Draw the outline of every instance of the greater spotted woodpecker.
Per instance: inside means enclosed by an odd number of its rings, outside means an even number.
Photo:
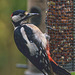
[[[14,26],[14,39],[18,49],[19,49],[22,54],[28,58],[31,62],[33,64],[42,72],[44,73],[44,75],[48,74],[49,75],[50,75],[50,69],[51,71],[50,67],[50,63],[51,64],[53,71],[54,72],[59,75],[71,75],[68,71],[62,68],[51,58],[50,54],[50,50],[48,41],[49,37],[48,35],[41,32],[39,28],[32,24],[29,24],[25,22],[27,19],[33,16],[37,16],[40,14],[36,13],[29,13],[25,11],[21,10],[18,10],[14,12],[13,13],[11,16],[12,22]]]

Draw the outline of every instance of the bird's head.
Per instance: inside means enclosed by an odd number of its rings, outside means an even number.
[[[27,11],[21,10],[17,10],[13,12],[11,16],[12,21],[15,26],[15,27],[19,25],[20,25],[21,22],[24,21],[33,16],[40,15],[37,13],[28,13]]]

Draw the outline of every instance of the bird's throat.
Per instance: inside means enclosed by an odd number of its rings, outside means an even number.
[[[22,24],[26,24],[30,21],[29,20],[25,20],[20,23],[22,26]]]

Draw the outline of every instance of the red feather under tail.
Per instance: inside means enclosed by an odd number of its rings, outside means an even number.
[[[49,42],[47,42],[47,44],[46,51],[51,64],[53,71],[54,72],[58,75],[71,75],[69,72],[57,64],[51,57],[50,51]]]
[[[57,65],[58,65],[52,58],[50,52],[49,42],[47,41],[46,51],[49,59],[51,61]]]

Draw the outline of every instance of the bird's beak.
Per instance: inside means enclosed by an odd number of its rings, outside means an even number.
[[[25,12],[26,17],[29,18],[34,16],[38,16],[40,14],[38,13],[31,13]]]
[[[38,14],[40,13],[29,13],[29,17],[36,16],[40,15]]]

